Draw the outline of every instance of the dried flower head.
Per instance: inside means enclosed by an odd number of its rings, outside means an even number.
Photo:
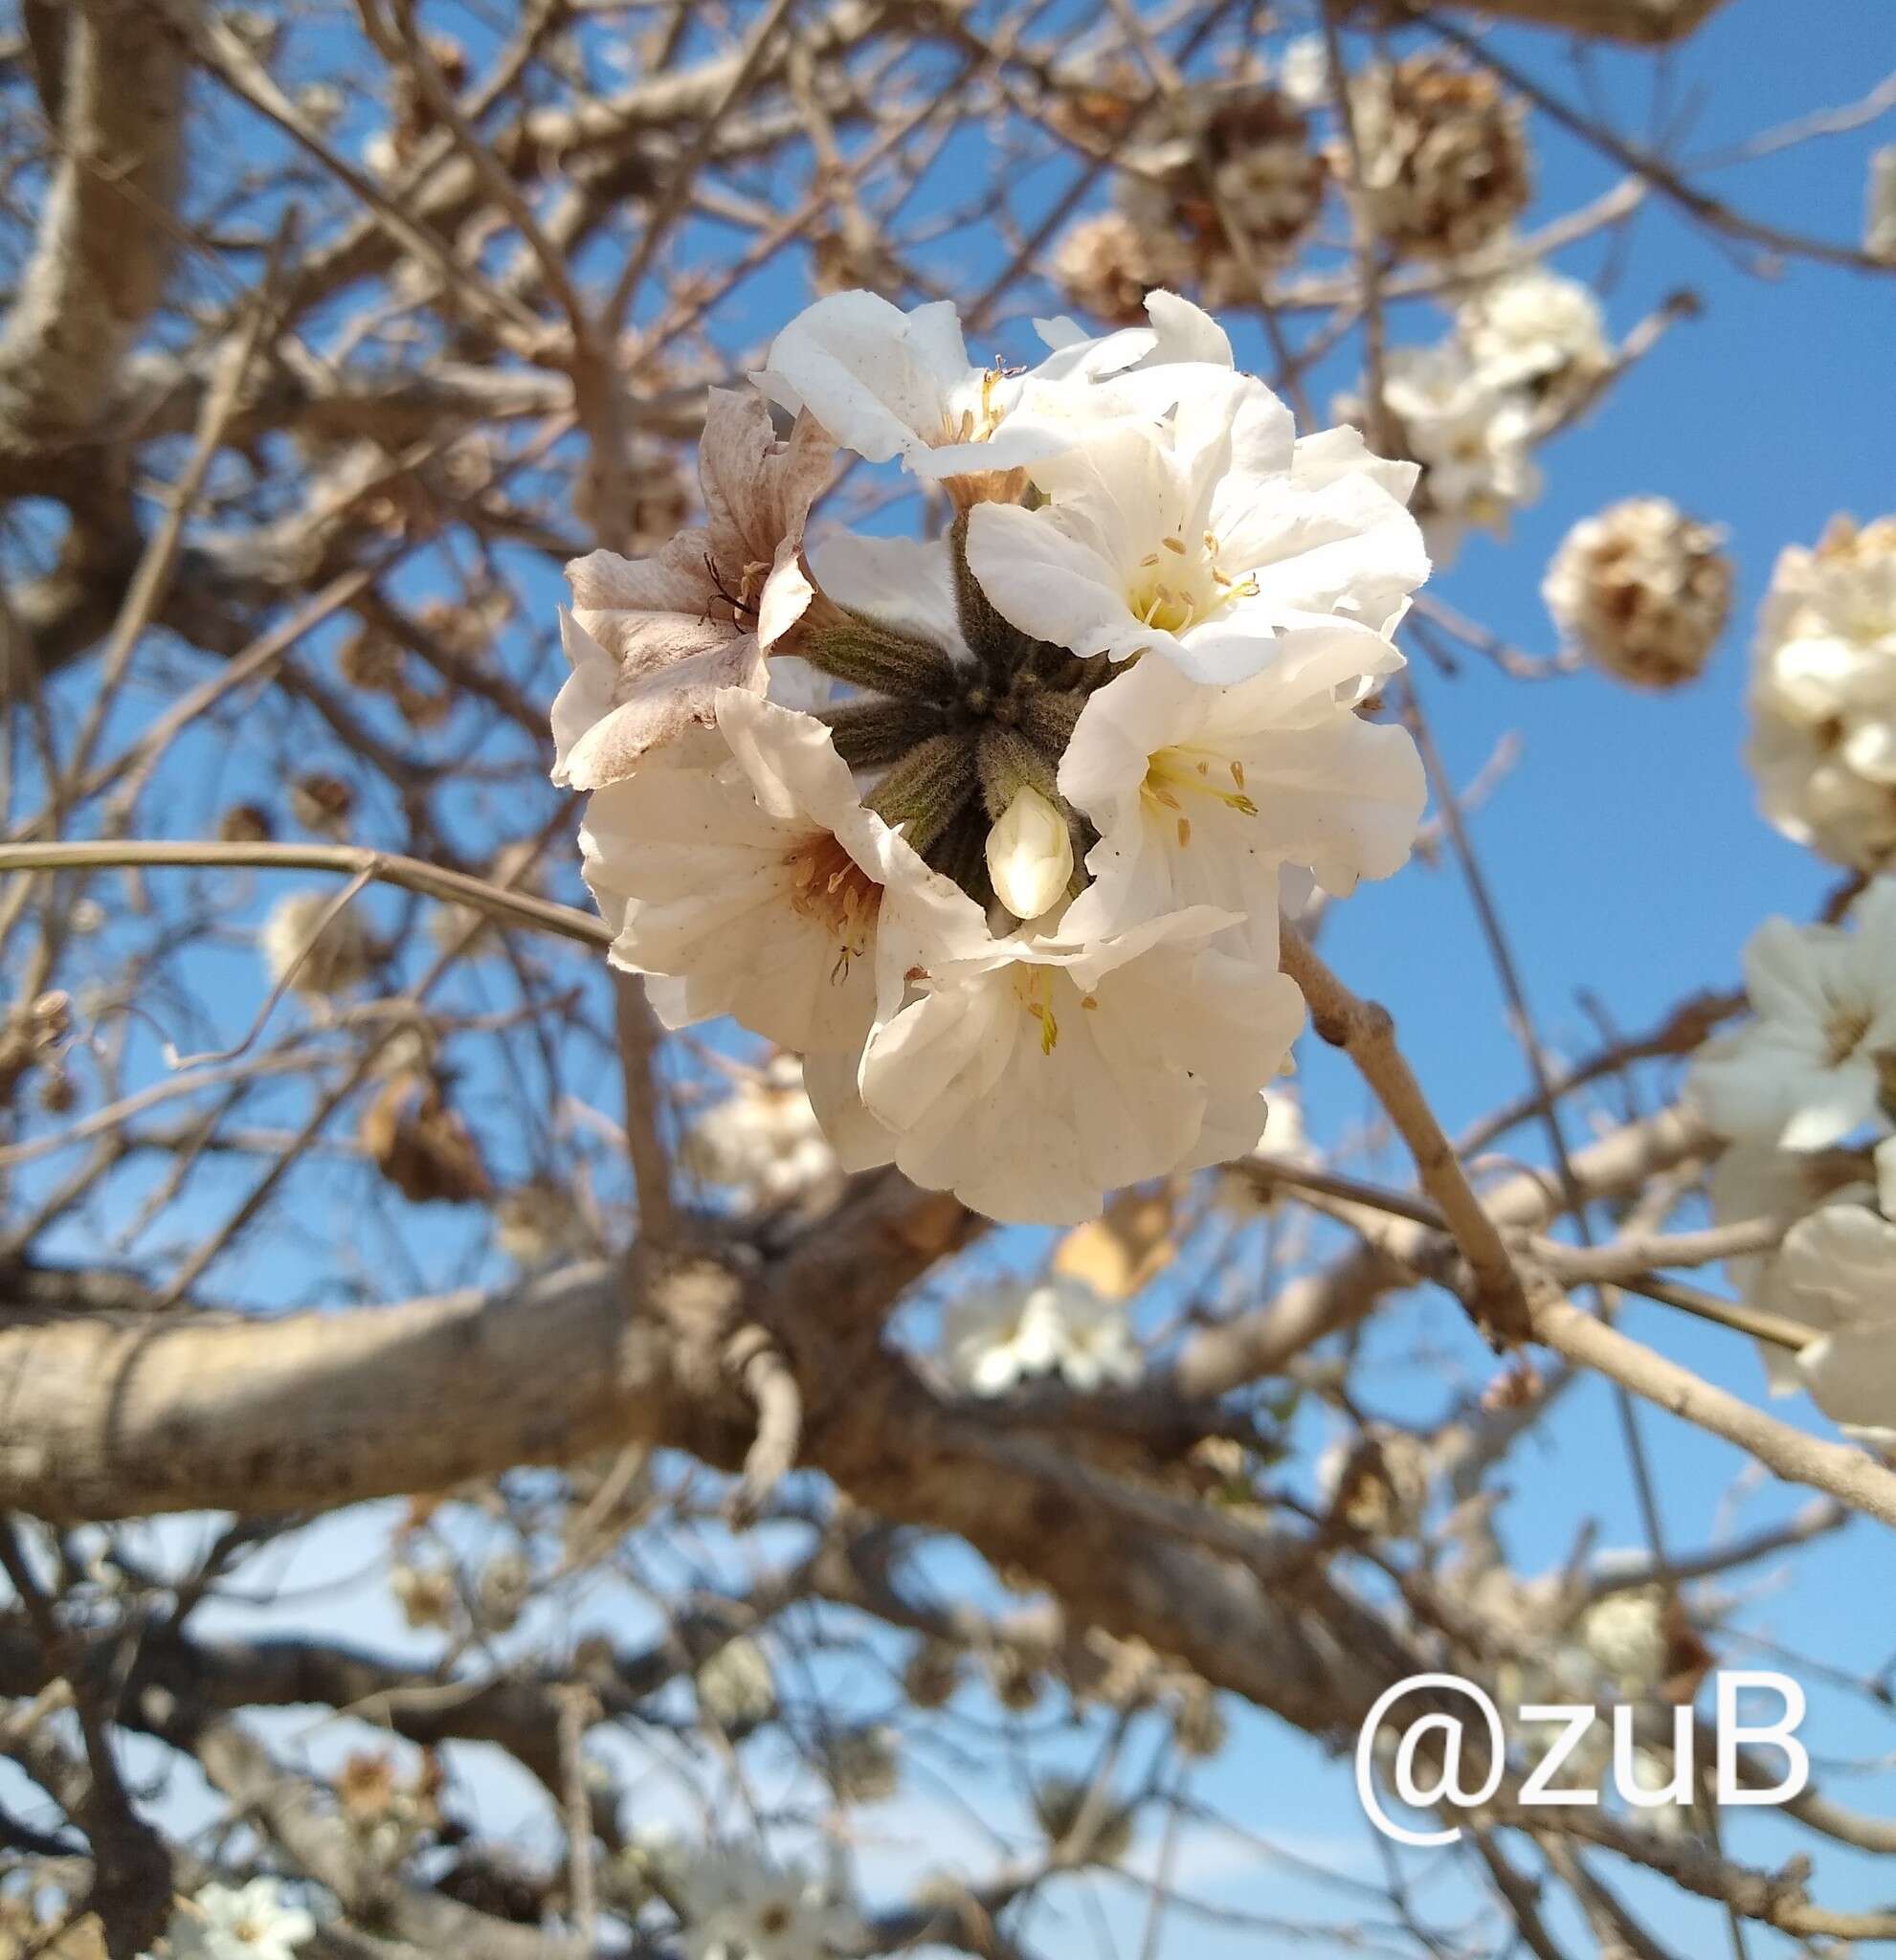
[[[1518,216],[1529,199],[1530,178],[1523,105],[1506,94],[1494,76],[1425,51],[1392,65],[1376,64],[1358,73],[1351,81],[1352,123],[1363,168],[1359,189],[1378,237],[1405,254],[1437,259],[1461,258],[1486,245]],[[1348,152],[1338,152],[1338,170],[1349,172]]]
[[[822,1771],[839,1802],[864,1806],[883,1802],[894,1796],[900,1786],[899,1738],[893,1728],[883,1724],[841,1728],[825,1736],[822,1748]]]
[[[923,1640],[910,1654],[903,1667],[902,1678],[903,1692],[910,1704],[920,1709],[930,1710],[945,1706],[959,1686],[962,1659],[960,1649],[950,1642],[930,1637]]]
[[[740,1736],[770,1717],[777,1705],[773,1676],[766,1654],[756,1641],[741,1636],[728,1640],[696,1668],[695,1680],[700,1707],[706,1720],[725,1734]]]
[[[258,931],[259,949],[273,985],[286,981],[296,992],[313,998],[334,997],[346,992],[371,976],[380,954],[352,903],[331,914],[336,893],[311,890],[286,896],[272,908]]]
[[[1053,278],[1069,303],[1109,325],[1134,325],[1143,318],[1147,297],[1155,290],[1182,283],[1194,273],[1193,262],[1169,227],[1154,228],[1121,211],[1108,211],[1079,221],[1064,234],[1054,255]]]
[[[1091,1784],[1064,1775],[1049,1775],[1035,1785],[1032,1794],[1034,1814],[1050,1845],[1087,1863],[1110,1866],[1121,1862],[1131,1848],[1134,1823],[1133,1810],[1101,1793],[1097,1799]]]
[[[1703,669],[1729,617],[1734,575],[1718,529],[1688,517],[1663,497],[1643,497],[1624,500],[1573,526],[1555,554],[1542,589],[1556,624],[1601,670],[1637,686],[1668,689],[1693,678]]]
[[[355,807],[355,791],[346,780],[328,771],[311,771],[296,777],[290,786],[288,801],[293,817],[302,828],[337,838],[346,838]]]

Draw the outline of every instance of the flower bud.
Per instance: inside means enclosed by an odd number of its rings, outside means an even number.
[[[1073,847],[1065,818],[1047,798],[1030,787],[1022,787],[989,833],[986,847],[987,863],[997,899],[1019,920],[1033,920],[1051,908],[1064,893],[1074,872]]]

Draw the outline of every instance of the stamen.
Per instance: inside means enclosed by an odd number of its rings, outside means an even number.
[[[1243,791],[1243,766],[1236,760],[1198,750],[1172,747],[1151,754],[1142,792],[1152,804],[1177,814],[1180,845],[1190,843],[1189,823],[1184,814],[1186,797],[1208,799],[1247,817],[1258,815],[1258,806]],[[1221,764],[1237,786],[1229,791],[1220,787],[1213,775],[1214,764]]]
[[[788,853],[784,861],[789,874],[791,905],[799,915],[819,921],[837,941],[837,954],[830,975],[832,984],[840,985],[846,980],[851,961],[865,954],[879,915],[882,887],[856,863],[834,835],[818,832]]]
[[[1059,1026],[1051,1005],[1052,975],[1046,967],[1024,967],[1015,969],[1015,988],[1025,1013],[1039,1025],[1039,1044],[1043,1056],[1051,1056],[1059,1038]]]

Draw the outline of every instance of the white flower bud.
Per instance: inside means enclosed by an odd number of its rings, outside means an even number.
[[[1039,917],[1060,900],[1073,876],[1074,860],[1071,838],[1064,817],[1044,796],[1030,787],[1022,787],[990,832],[986,847],[987,863],[997,899],[1017,918],[1026,921]]]

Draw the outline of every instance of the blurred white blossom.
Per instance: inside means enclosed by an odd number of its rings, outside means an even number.
[[[729,1094],[708,1107],[687,1129],[680,1157],[686,1168],[708,1182],[733,1188],[753,1205],[777,1203],[799,1195],[836,1174],[836,1157],[804,1088],[802,1066],[794,1055],[772,1055],[761,1072],[738,1077]]]
[[[859,1922],[852,1907],[832,1901],[822,1884],[794,1864],[779,1865],[748,1849],[710,1846],[690,1856],[680,1875],[678,1903],[684,1922],[684,1949],[690,1960],[825,1960],[860,1935]]]
[[[216,1883],[205,1885],[172,1918],[168,1934],[171,1960],[288,1960],[316,1931],[312,1914],[284,1901],[278,1880],[261,1876],[235,1889]]]
[[[1861,526],[1840,517],[1814,549],[1791,546],[1780,554],[1760,616],[1750,694],[1753,724],[1749,753],[1765,816],[1788,835],[1841,864],[1875,871],[1896,851],[1896,516]]]
[[[1078,1280],[1058,1276],[1042,1281],[1008,1281],[962,1294],[945,1310],[941,1353],[949,1377],[960,1389],[982,1395],[1001,1394],[1024,1380],[1057,1373],[1082,1392],[1135,1379],[1142,1362],[1125,1308]]]
[[[1480,284],[1457,310],[1456,332],[1476,367],[1491,384],[1503,388],[1573,389],[1599,375],[1610,363],[1611,350],[1598,300],[1587,284],[1538,264],[1505,272]]]
[[[1690,1074],[1689,1093],[1714,1129],[1730,1138],[1794,1150],[1821,1148],[1871,1124],[1886,1130],[1891,1121],[1886,1102],[1896,1065],[1896,879],[1873,881],[1852,909],[1853,930],[1771,919],[1753,935],[1743,954],[1746,989],[1755,1018],[1739,1031],[1704,1045]]]

